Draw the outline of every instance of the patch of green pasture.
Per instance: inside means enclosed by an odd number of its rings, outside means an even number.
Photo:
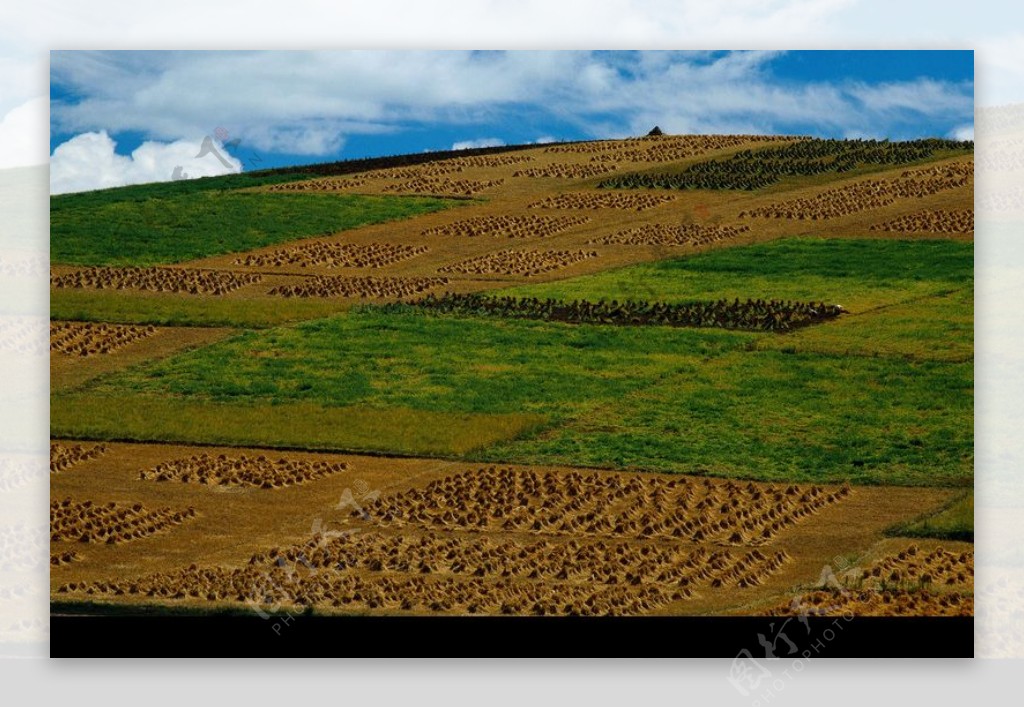
[[[141,266],[181,262],[226,253],[236,253],[289,241],[432,212],[459,203],[453,200],[422,197],[354,195],[348,194],[304,194],[208,190],[199,190],[138,199],[83,197],[72,199],[54,198],[51,204],[51,257],[55,264]]]
[[[459,456],[499,441],[519,436],[545,423],[545,416],[522,413],[496,414],[441,413],[403,408],[375,408],[364,406],[324,406],[307,400],[275,405],[264,403],[222,403],[199,399],[71,394],[54,396],[51,403],[51,436],[70,439],[193,443],[240,446],[263,446],[303,449],[419,455]]]
[[[152,199],[165,199],[204,192],[219,191],[224,192],[288,182],[298,181],[315,177],[313,173],[269,174],[258,172],[244,172],[234,174],[131,185],[95,190],[55,195],[51,196],[51,209],[63,210],[68,209],[95,208],[119,202],[134,201],[144,201]]]
[[[368,309],[291,327],[244,333],[232,339],[96,380],[93,390],[109,395],[201,398],[213,401],[277,404],[304,400],[327,406],[368,405],[442,412],[570,414],[590,407],[597,402],[614,400],[688,364],[693,366],[724,351],[750,345],[751,334],[655,327],[641,328],[582,326],[526,321],[500,321],[436,316],[420,313],[386,314]]]
[[[659,327],[607,327],[361,309],[295,326],[247,332],[229,340],[95,379],[75,394],[53,398],[54,434],[70,437],[121,438],[452,455],[506,462],[563,464],[705,474],[769,480],[967,486],[973,478],[972,245],[945,241],[786,239],[507,291],[539,297],[680,300],[734,297],[837,300],[856,312],[829,324],[780,335]],[[212,318],[239,318],[259,300],[196,299]],[[72,308],[77,300],[55,293],[56,310]],[[422,431],[423,417],[446,431]],[[291,300],[274,304],[280,308],[313,306]],[[137,304],[122,315],[138,316]]]
[[[892,358],[841,357],[745,351],[726,354],[585,414],[567,424],[532,437],[496,446],[485,452],[488,459],[524,463],[572,464],[713,475],[779,481],[850,481],[856,483],[911,485],[968,485],[973,477],[973,367],[972,363],[915,362]]]
[[[847,315],[820,325],[801,329],[781,337],[766,337],[758,340],[757,348],[793,352],[859,356],[898,356],[922,360],[969,361],[974,357],[974,342],[973,291],[969,288],[962,288],[946,294],[931,296],[859,314]]]
[[[788,299],[841,304],[854,313],[968,285],[973,277],[973,244],[941,240],[906,240],[787,238],[767,243],[717,249],[674,259],[634,265],[561,281],[505,289],[498,294],[557,299],[636,299],[674,302],[741,298]]]

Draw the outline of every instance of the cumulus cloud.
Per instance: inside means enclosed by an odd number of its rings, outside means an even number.
[[[480,138],[476,139],[456,142],[452,144],[451,150],[461,150],[478,148],[495,147],[503,146],[507,143],[498,138]]]
[[[229,154],[219,142],[213,141],[205,146],[206,154],[197,158],[204,150],[204,140],[179,140],[168,143],[146,141],[128,155],[117,154],[115,142],[105,130],[80,134],[58,146],[50,157],[50,190],[52,194],[100,189],[134,184],[211,176],[241,172],[242,164]]]
[[[6,113],[0,121],[0,168],[17,167],[44,164],[48,157],[47,134],[48,98],[38,97],[25,102]]]

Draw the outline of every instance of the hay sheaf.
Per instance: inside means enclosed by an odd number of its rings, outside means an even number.
[[[373,276],[357,277],[335,276],[311,276],[294,285],[281,285],[270,290],[268,294],[286,297],[342,297],[368,299],[408,297],[449,283],[449,279],[441,277],[379,277]]]
[[[97,503],[88,500],[79,502],[66,498],[60,501],[52,501],[50,507],[50,542],[73,541],[83,543],[119,544],[167,530],[196,517],[196,510],[192,507],[178,511],[164,507],[151,510],[140,503],[127,504],[115,502]]]
[[[261,281],[263,277],[257,273],[161,267],[92,267],[62,275],[51,275],[50,283],[53,288],[108,289],[120,290],[127,289],[200,295],[221,295]]]
[[[81,322],[55,322],[50,324],[50,351],[69,356],[87,357],[111,353],[115,352],[135,342],[154,335],[157,329],[150,325],[127,325]]]
[[[75,444],[67,445],[62,443],[50,442],[50,472],[55,473],[64,471],[84,462],[99,457],[108,451],[108,447],[104,444],[89,445],[85,444]]]
[[[459,237],[473,238],[482,236],[516,238],[547,237],[591,221],[590,217],[578,216],[544,217],[532,215],[518,216],[498,215],[472,218],[424,230],[421,235],[428,236]]]
[[[350,467],[343,462],[289,460],[284,458],[273,460],[263,455],[230,457],[224,454],[214,455],[204,453],[161,463],[150,469],[140,472],[139,476],[141,480],[162,482],[171,481],[212,486],[247,486],[269,489],[279,488],[314,481],[346,470]]]
[[[598,252],[581,250],[571,251],[566,250],[550,251],[531,250],[527,251],[505,250],[468,259],[439,268],[439,273],[489,274],[531,276],[567,267],[581,261],[598,257]]]
[[[315,242],[294,247],[279,249],[266,254],[251,254],[234,259],[234,264],[252,267],[277,267],[295,265],[300,267],[353,268],[380,268],[418,256],[428,252],[429,247],[385,243],[359,244]]]
[[[664,194],[654,194],[638,192],[577,192],[565,193],[549,197],[530,204],[528,208],[535,209],[584,209],[588,210],[605,209],[614,209],[638,211],[643,211],[657,207],[675,200],[675,196]]]

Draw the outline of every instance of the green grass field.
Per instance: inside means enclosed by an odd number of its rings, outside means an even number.
[[[894,356],[913,360],[966,362],[974,359],[973,287],[968,285],[949,292],[931,295],[853,315],[845,316],[817,327],[805,328],[783,337],[761,339],[757,348],[794,353],[813,353],[858,356]]]
[[[126,198],[117,191],[92,193],[54,197],[51,203],[51,257],[54,263],[81,265],[125,265],[141,266],[174,263],[225,253],[233,253],[376,223],[391,221],[443,209],[459,202],[433,198],[322,194],[285,194],[231,191],[223,189],[189,189],[172,187],[167,191],[148,192],[139,187],[134,198]]]
[[[967,486],[973,477],[973,286],[971,245],[957,242],[793,239],[714,252],[514,290],[542,297],[684,299],[749,296],[840,301],[854,311],[834,321],[786,335],[661,327],[607,327],[385,311],[366,306],[327,319],[245,333],[229,340],[96,379],[82,389],[54,399],[55,435],[187,440],[196,436],[207,442],[317,447],[458,455],[495,461],[568,464],[719,475],[753,479]],[[496,415],[494,432],[473,425]],[[288,417],[296,405],[304,411],[299,424]],[[103,410],[141,412],[120,416]],[[276,423],[259,426],[260,415]]]
[[[315,174],[297,171],[290,174],[268,174],[264,172],[247,172],[209,177],[140,184],[89,191],[55,195],[51,199],[51,208],[95,208],[119,202],[142,201],[157,198],[169,198],[204,192],[220,191],[225,192],[311,178]]]
[[[507,289],[500,294],[557,299],[633,299],[670,301],[751,298],[809,300],[840,304],[854,313],[971,285],[973,274],[973,244],[942,240],[928,241],[895,240],[790,238],[751,246],[718,249],[686,257],[629,266],[573,279]]]
[[[786,354],[773,352],[736,352],[717,358],[582,415],[569,424],[536,437],[497,446],[486,453],[490,459],[513,459],[537,463],[580,464],[782,481],[838,481],[915,485],[970,485],[973,472],[973,365],[938,362],[909,362],[899,359]]]
[[[246,333],[232,339],[100,380],[91,389],[99,393],[135,396],[171,396],[220,401],[280,404],[301,399],[331,406],[360,404],[442,412],[573,414],[603,401],[612,401],[684,366],[693,368],[723,352],[746,345],[751,335],[669,328],[616,328],[565,325],[526,321],[494,321],[426,316],[415,313],[390,315],[366,310],[293,327]]]
[[[522,435],[545,423],[544,416],[525,414],[450,414],[393,407],[384,409],[361,406],[323,406],[307,400],[284,404],[250,403],[223,403],[175,398],[70,395],[54,395],[51,419],[51,435],[76,439],[113,439],[142,442],[176,442],[364,452],[451,457],[469,454],[498,441]]]

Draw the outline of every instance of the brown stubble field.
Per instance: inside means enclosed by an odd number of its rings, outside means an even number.
[[[502,601],[535,588],[546,593],[549,613],[594,595],[620,593],[627,603],[643,597],[653,614],[724,614],[786,594],[791,587],[815,578],[838,557],[857,558],[882,552],[893,544],[877,540],[885,529],[908,516],[924,513],[946,501],[952,493],[942,489],[820,486],[821,506],[804,514],[799,499],[815,485],[772,485],[565,468],[475,465],[426,459],[405,459],[228,448],[106,443],[99,453],[52,474],[51,505],[89,502],[176,512],[194,508],[195,518],[130,540],[107,543],[102,539],[53,541],[50,555],[76,554],[73,560],[50,568],[54,601],[144,605],[157,603],[209,611],[265,602],[260,594],[268,583],[275,589],[267,603],[299,610],[298,593],[323,592],[314,608],[319,612],[433,612],[426,600],[407,609],[398,602],[347,599],[341,580],[352,575],[329,564],[316,566],[318,549],[357,549],[353,570],[367,585],[387,579],[416,597],[415,582],[437,584],[456,598],[461,591],[469,600],[443,611],[464,614],[476,600],[478,612],[500,614]],[[205,455],[212,461],[218,458],[320,463],[340,468],[316,480],[268,488],[139,478],[160,464]],[[739,496],[737,512],[766,510],[771,516],[757,531],[775,524],[774,493],[792,502],[792,511],[777,514],[784,526],[765,539],[761,533],[731,538],[730,512],[720,513],[719,505]],[[566,522],[600,509],[609,525],[589,531],[584,523],[567,530],[547,521],[551,500],[562,488],[582,505],[558,515]],[[628,528],[640,505],[658,497],[677,499],[690,493],[691,504],[650,504],[654,525],[647,533]],[[453,479],[491,496],[489,504],[444,496]],[[106,583],[143,584],[147,581],[167,592],[129,594],[101,586]],[[414,548],[429,539],[422,554],[388,555],[391,548]],[[55,445],[91,451],[96,443],[55,440]],[[511,498],[518,516],[504,515],[499,498]],[[184,581],[173,578],[194,563],[196,568]],[[682,508],[685,521],[678,525],[671,517]],[[203,577],[204,570],[219,574],[215,581]],[[505,469],[511,482],[498,483]],[[777,569],[769,562],[781,552]],[[536,489],[522,482],[539,479]],[[397,566],[402,557],[412,567]]]

